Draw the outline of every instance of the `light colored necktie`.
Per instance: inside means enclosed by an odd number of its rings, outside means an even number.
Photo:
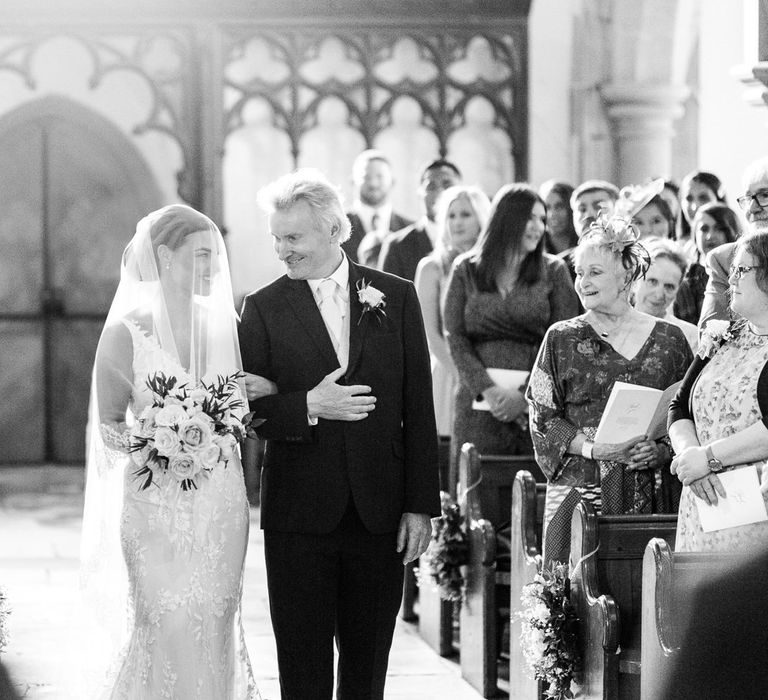
[[[321,295],[320,310],[323,318],[331,334],[335,349],[338,351],[343,329],[343,321],[344,315],[340,307],[336,292],[337,288],[337,283],[332,279],[327,278],[321,281],[319,288]]]
[[[380,217],[378,213],[374,213],[371,220],[371,232],[378,234],[379,232],[379,225]]]

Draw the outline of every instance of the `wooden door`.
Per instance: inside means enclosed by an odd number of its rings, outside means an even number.
[[[68,101],[47,100],[25,108],[0,124],[0,351],[3,356],[0,383],[0,463],[44,462],[82,463],[91,371],[98,337],[118,281],[121,251],[134,232],[136,221],[160,201],[152,177],[127,139],[101,118]]]

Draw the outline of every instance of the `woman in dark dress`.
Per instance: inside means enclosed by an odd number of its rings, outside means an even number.
[[[459,452],[464,442],[472,442],[482,454],[531,454],[532,448],[527,423],[524,384],[507,390],[494,383],[486,369],[492,368],[530,371],[547,328],[554,322],[574,316],[578,311],[578,302],[565,262],[543,252],[546,212],[544,202],[528,184],[512,184],[502,188],[494,198],[490,218],[473,250],[457,259],[452,270],[445,301],[444,322],[451,355],[459,374],[459,386],[456,393],[452,445],[452,477],[455,485]],[[485,400],[491,410],[475,410],[472,405],[477,398]]]
[[[576,288],[586,312],[581,316],[555,324],[547,332],[533,370],[526,395],[530,408],[530,426],[537,462],[548,479],[544,520],[545,535],[544,554],[547,560],[568,561],[571,513],[579,499],[590,500],[599,512],[611,514],[665,512],[676,512],[679,487],[665,470],[671,459],[671,450],[664,441],[650,441],[641,435],[622,443],[594,442],[596,431],[615,381],[663,389],[682,379],[693,357],[689,346],[680,328],[636,310],[628,302],[632,283],[646,272],[649,262],[647,251],[637,241],[635,228],[620,219],[595,222],[581,240],[575,252]]]

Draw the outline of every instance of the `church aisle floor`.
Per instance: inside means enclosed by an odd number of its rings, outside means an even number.
[[[77,468],[28,466],[0,469],[0,585],[7,595],[11,613],[6,621],[10,636],[7,649],[1,658],[24,700],[85,700],[78,690],[86,647],[87,626],[81,610],[77,588],[78,550],[82,508],[82,470]],[[414,626],[398,620],[390,662],[385,699],[390,700],[476,700],[481,697],[461,679],[457,664],[434,654],[419,637]],[[277,665],[267,603],[261,531],[258,527],[258,512],[252,508],[250,540],[246,563],[243,609],[246,639],[255,675],[264,700],[279,700]]]

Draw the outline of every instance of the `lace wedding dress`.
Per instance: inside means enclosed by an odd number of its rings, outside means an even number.
[[[172,477],[142,491],[142,480],[135,477],[136,467],[130,462],[124,470],[123,507],[119,535],[128,574],[131,636],[116,665],[112,690],[105,696],[113,700],[255,700],[259,698],[245,645],[240,611],[243,567],[248,537],[249,512],[240,460],[232,459],[225,468],[213,470],[209,478],[198,478],[198,488],[184,491]],[[191,380],[183,368],[133,321],[124,321],[133,342],[133,388],[130,411],[136,416],[153,400],[144,380],[158,370],[177,377],[181,383]]]

